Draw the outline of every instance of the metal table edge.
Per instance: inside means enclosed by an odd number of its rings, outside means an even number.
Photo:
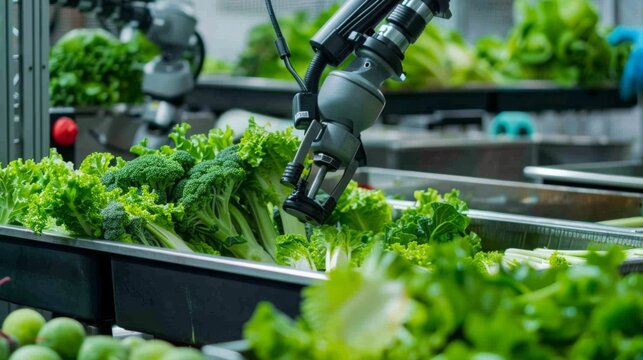
[[[508,180],[490,179],[478,177],[457,175],[443,174],[423,172],[408,170],[388,169],[379,167],[363,167],[358,170],[357,175],[361,174],[368,175],[380,175],[406,177],[417,179],[426,179],[459,182],[465,182],[474,184],[489,185],[504,187],[518,187],[537,190],[571,191],[579,193],[597,195],[608,195],[632,197],[638,195],[634,193],[610,190],[584,188],[580,188],[561,185],[547,185],[535,183]],[[637,196],[643,199],[643,194]],[[524,168],[536,168],[532,166]]]
[[[4,235],[36,242],[70,247],[104,253],[115,256],[153,261],[217,271],[240,275],[301,285],[308,285],[315,281],[327,279],[327,275],[323,273],[297,270],[282,266],[212,255],[195,254],[166,249],[125,244],[103,240],[93,240],[69,237],[64,235],[46,232],[41,235],[37,235],[30,230],[22,227],[0,225],[0,236]]]
[[[640,190],[643,186],[643,179],[629,176],[601,174],[583,171],[568,170],[544,167],[529,166],[524,169],[524,175],[530,178],[535,179],[567,181],[568,183],[572,178],[574,182],[591,185],[599,184],[611,186],[622,187]]]

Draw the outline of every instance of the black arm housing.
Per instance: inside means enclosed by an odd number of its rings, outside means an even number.
[[[315,51],[322,53],[330,66],[337,66],[343,62],[354,50],[355,46],[349,38],[352,32],[368,35],[372,34],[375,28],[401,0],[349,0],[343,5],[319,31],[315,34],[311,40],[311,44]]]

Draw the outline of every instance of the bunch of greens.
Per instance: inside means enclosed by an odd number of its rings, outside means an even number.
[[[600,28],[598,11],[591,0],[541,0],[537,1],[521,0],[514,3],[520,20],[513,28],[506,42],[492,38],[481,39],[477,45],[478,55],[487,61],[494,68],[504,75],[505,79],[534,79],[553,80],[563,85],[598,85],[618,79],[623,69],[630,47],[625,45],[614,48],[607,43],[605,29]]]
[[[253,28],[249,33],[246,47],[240,57],[233,73],[236,75],[271,78],[275,79],[292,80],[292,76],[288,71],[279,56],[275,47],[275,36],[273,26],[269,23],[262,23]],[[339,4],[337,3],[325,10],[313,19],[303,11],[297,12],[289,16],[281,17],[279,21],[283,35],[287,39],[292,56],[291,58],[294,69],[300,74],[304,74],[314,54],[309,42],[313,36],[331,17],[339,8]]]
[[[390,81],[386,83],[389,88],[423,89],[433,87],[455,87],[464,85],[468,83],[490,83],[500,81],[500,76],[487,61],[483,61],[476,52],[462,37],[458,32],[430,24],[425,29],[423,33],[413,45],[406,51],[403,63],[404,70],[407,74],[407,79],[403,82]]]
[[[432,249],[435,244],[453,241],[470,244],[469,255],[474,256],[480,249],[478,236],[467,231],[469,219],[464,213],[467,208],[455,192],[441,196],[432,190],[416,192],[417,206],[403,211],[400,218],[393,220],[391,207],[382,191],[362,189],[353,181],[340,198],[328,224],[311,230],[280,207],[292,190],[280,183],[282,171],[292,159],[300,143],[290,129],[273,133],[251,121],[239,144],[233,144],[233,133],[229,128],[212,130],[207,134],[188,135],[188,124],[179,125],[170,134],[173,145],[151,150],[144,141],[130,149],[137,157],[129,162],[106,153],[92,153],[76,169],[54,151],[40,162],[16,160],[0,170],[0,223],[26,226],[38,233],[47,230],[62,231],[74,236],[222,255],[289,266],[304,270],[327,271],[347,264],[360,268],[365,257],[376,247],[398,252],[415,263],[429,268],[434,256]]]
[[[502,260],[504,266],[512,267],[521,264],[527,264],[537,269],[545,269],[553,267],[568,267],[574,265],[583,264],[587,263],[589,257],[593,256],[593,253],[604,254],[604,251],[572,250],[557,250],[542,248],[531,250],[518,249],[510,248],[505,251]],[[643,249],[638,248],[634,249],[628,249],[624,251],[626,260],[643,259]]]
[[[455,190],[442,196],[432,189],[415,192],[416,205],[404,210],[394,219],[391,206],[381,190],[365,190],[352,181],[338,200],[336,208],[326,226],[308,227],[281,209],[281,205],[292,190],[280,183],[282,172],[298,149],[299,141],[290,129],[273,133],[251,121],[239,144],[233,144],[234,135],[231,129],[215,129],[206,134],[188,135],[189,125],[178,125],[170,134],[173,145],[151,150],[144,141],[130,149],[137,157],[129,162],[106,153],[92,153],[76,169],[54,151],[39,162],[17,160],[0,169],[0,224],[23,225],[39,233],[46,230],[61,231],[72,236],[108,240],[210,254],[217,254],[293,267],[301,270],[328,271],[344,266],[361,267],[366,257],[376,249],[394,252],[414,264],[431,270],[436,259],[436,246],[445,243],[458,243],[470,261],[482,272],[495,272],[503,254],[481,252],[481,239],[469,230],[470,218],[466,215],[467,205]],[[509,253],[502,263],[508,269],[523,262],[533,265],[544,261],[533,256],[513,256]],[[567,262],[560,253],[552,262],[563,265]]]
[[[416,42],[406,52],[403,64],[408,78],[403,82],[387,81],[385,86],[391,89],[422,89],[430,87],[456,87],[471,83],[504,83],[520,80],[553,80],[562,85],[592,86],[616,81],[622,72],[629,51],[630,45],[611,47],[606,40],[607,29],[600,28],[598,12],[591,0],[521,0],[514,2],[519,20],[510,31],[506,40],[493,37],[483,37],[473,47],[467,43],[458,32],[430,24]],[[273,29],[268,22],[257,26],[251,31],[246,48],[234,70],[235,75],[264,77],[288,80],[292,79],[275,50]],[[284,34],[291,47],[295,69],[300,73],[304,73],[313,53],[309,44],[310,39],[338,8],[337,3],[313,20],[303,12],[281,19]]]
[[[391,208],[382,192],[378,190],[367,190],[359,187],[353,181],[339,199],[337,208],[331,217],[330,223],[313,229],[309,240],[304,236],[283,236],[279,240],[277,263],[305,270],[319,270],[330,271],[336,268],[348,265],[358,268],[362,266],[364,260],[374,249],[379,248],[398,253],[409,261],[429,269],[435,257],[434,248],[438,243],[457,242],[467,249],[467,255],[473,259],[481,250],[480,239],[476,234],[468,230],[470,219],[465,213],[467,207],[455,190],[441,197],[435,190],[416,191],[415,196],[417,201],[415,206],[403,210],[398,218],[393,219]],[[487,255],[477,255],[475,262],[486,262]]]
[[[231,74],[234,69],[234,65],[226,61],[219,59],[211,57],[206,57],[204,61],[203,67],[201,73],[201,74],[206,75],[216,75]]]
[[[401,83],[391,81],[386,84],[391,88],[422,88],[440,86],[459,86],[469,82],[492,82],[496,74],[487,63],[478,59],[476,52],[468,46],[457,32],[429,25],[416,43],[406,53],[404,63],[405,71],[410,75],[406,81]],[[274,45],[274,31],[270,23],[262,23],[251,30],[245,50],[242,54],[234,72],[237,75],[291,80],[292,77],[279,57]],[[303,11],[280,19],[282,30],[291,47],[293,66],[300,74],[304,73],[313,54],[309,42],[312,37],[330,18],[339,8],[339,4],[334,4],[314,19],[310,19]]]
[[[140,103],[144,98],[141,90],[143,73],[142,65],[150,60],[159,53],[158,49],[142,35],[138,34],[129,42],[123,43],[106,31],[99,29],[77,29],[68,33],[63,37],[51,48],[49,60],[50,76],[50,101],[52,106],[106,106],[118,103]]]
[[[16,160],[0,170],[0,223],[26,226],[39,233],[45,230],[63,231],[73,236],[109,240],[211,254],[221,254],[265,262],[274,262],[277,250],[277,237],[283,234],[306,235],[305,225],[281,210],[280,206],[291,190],[280,183],[281,171],[294,156],[300,142],[290,129],[274,133],[251,120],[248,130],[244,133],[239,144],[233,145],[232,129],[215,129],[206,134],[187,135],[189,128],[187,124],[178,125],[170,135],[174,145],[150,150],[145,141],[131,149],[139,157],[127,162],[108,153],[92,153],[76,169],[53,150],[40,162]],[[272,213],[278,209],[278,217]]]
[[[346,267],[339,268],[330,274],[329,280],[317,283],[304,290],[300,317],[294,321],[267,303],[260,304],[245,328],[244,335],[258,359],[309,359],[313,360],[342,359],[368,360],[385,359],[637,359],[643,352],[643,275],[636,273],[623,278],[616,270],[624,255],[615,248],[603,255],[591,254],[584,265],[539,271],[523,266],[508,270],[502,268],[494,274],[480,272],[465,254],[469,251],[456,242],[434,246],[435,258],[431,271],[414,266],[394,253],[376,251],[366,259],[361,271]]]

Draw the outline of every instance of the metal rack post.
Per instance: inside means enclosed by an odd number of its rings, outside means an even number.
[[[49,105],[48,84],[49,79],[48,68],[49,35],[48,22],[49,5],[39,0],[10,0],[0,2],[0,162],[5,163],[18,157],[39,159],[47,153],[49,146],[49,130],[48,109]]]

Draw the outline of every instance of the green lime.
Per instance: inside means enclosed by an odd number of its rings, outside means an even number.
[[[60,317],[50,321],[43,326],[36,338],[36,343],[42,346],[48,347],[55,351],[65,360],[75,360],[86,335],[83,325],[79,322],[70,318]]]
[[[54,351],[48,348],[36,345],[27,345],[16,350],[11,356],[8,360],[61,360],[58,354]]]
[[[161,340],[150,340],[140,345],[133,350],[130,357],[130,360],[159,360],[168,352],[174,347],[171,344],[165,341]]]
[[[25,308],[14,311],[8,315],[3,324],[2,329],[3,332],[14,337],[19,342],[21,346],[33,344],[38,333],[46,321],[42,315],[31,309]]]
[[[143,338],[136,336],[129,336],[121,341],[121,344],[125,347],[128,352],[129,353],[130,353],[137,347],[146,342]]]
[[[77,360],[127,360],[127,353],[125,349],[118,340],[108,336],[91,336],[86,338],[79,351]]]
[[[204,358],[201,352],[197,350],[192,348],[183,347],[181,348],[176,348],[171,350],[164,355],[160,360],[203,360]]]

